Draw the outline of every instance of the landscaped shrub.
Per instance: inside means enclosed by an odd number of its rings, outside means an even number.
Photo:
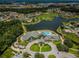
[[[59,51],[63,51],[68,52],[69,48],[65,45],[59,44],[57,44],[57,47]]]
[[[24,59],[25,58],[28,58],[32,55],[26,52],[24,53],[23,54]]]
[[[47,58],[56,58],[56,56],[52,54],[51,54],[47,56],[49,57]]]
[[[67,47],[72,48],[73,46],[73,42],[71,40],[67,39],[64,41],[64,43]]]
[[[36,53],[35,56],[35,58],[44,58],[44,55],[39,53]]]

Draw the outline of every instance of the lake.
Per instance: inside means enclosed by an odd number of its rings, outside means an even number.
[[[31,31],[40,30],[50,30],[55,31],[59,26],[63,25],[62,22],[77,21],[79,21],[79,19],[78,18],[70,19],[65,19],[61,17],[56,17],[55,20],[51,21],[42,21],[36,24],[34,24],[26,25],[27,29],[27,31]]]

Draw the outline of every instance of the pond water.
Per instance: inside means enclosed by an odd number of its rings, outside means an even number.
[[[65,19],[61,17],[57,16],[59,17],[54,18],[56,19],[52,21],[42,21],[36,24],[34,24],[26,25],[27,29],[27,31],[42,30],[51,30],[55,31],[58,27],[62,25],[62,21],[63,22],[75,21],[79,21],[79,19],[78,18],[70,19]]]

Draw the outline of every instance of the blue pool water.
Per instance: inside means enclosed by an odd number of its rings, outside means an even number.
[[[42,32],[42,35],[47,36],[51,36],[53,34],[50,32]]]

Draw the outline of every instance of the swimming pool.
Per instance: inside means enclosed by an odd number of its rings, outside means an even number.
[[[42,32],[42,35],[47,36],[51,36],[53,34],[50,32]]]

